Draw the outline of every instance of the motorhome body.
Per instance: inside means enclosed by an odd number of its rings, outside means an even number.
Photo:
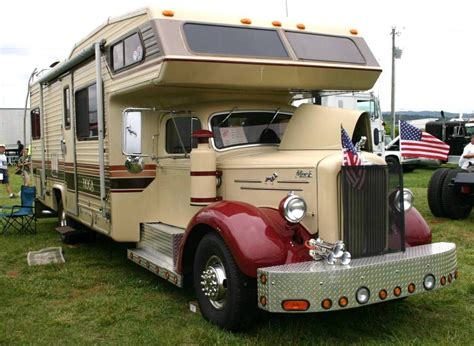
[[[183,286],[188,277],[194,284],[203,316],[224,328],[236,329],[246,322],[247,311],[252,305],[273,312],[302,311],[310,312],[348,308],[381,301],[375,292],[414,284],[422,290],[424,283],[455,272],[455,248],[453,244],[432,244],[429,229],[414,208],[404,216],[404,198],[402,178],[398,171],[389,172],[383,159],[372,153],[369,113],[304,104],[296,109],[290,105],[294,92],[313,94],[322,90],[367,90],[373,86],[381,70],[363,38],[353,30],[331,30],[316,26],[249,19],[218,19],[186,12],[145,9],[105,23],[77,45],[69,58],[35,83],[31,92],[34,178],[39,191],[38,202],[58,211],[61,225],[79,222],[118,241],[137,243],[137,247],[128,251],[129,258],[177,286]],[[317,236],[332,244],[343,239],[354,258],[350,266],[334,268],[311,258],[306,244]],[[361,167],[342,167],[341,125],[356,143],[365,136],[368,140]],[[385,279],[378,277],[381,267],[395,269],[406,261],[409,269]],[[345,295],[347,303],[321,306],[322,295],[335,302]],[[332,290],[343,277],[353,279],[350,286]],[[306,272],[311,282],[287,286]],[[318,287],[318,295],[309,294],[310,287],[322,280],[328,284]],[[427,273],[420,264],[438,258]],[[413,294],[403,289],[400,293],[383,298],[392,299]],[[348,184],[348,174],[360,181],[359,187]],[[361,282],[359,270],[367,272],[371,280]],[[298,270],[301,263],[308,263],[313,269]],[[361,257],[370,258],[371,264],[366,268]],[[434,284],[425,289],[439,288]]]

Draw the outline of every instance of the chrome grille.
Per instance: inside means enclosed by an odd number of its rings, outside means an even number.
[[[382,166],[372,165],[370,166],[343,166],[341,170],[343,230],[343,240],[347,248],[351,253],[353,258],[370,256],[380,254],[387,250],[388,242],[389,219],[388,208],[388,175],[387,166]]]

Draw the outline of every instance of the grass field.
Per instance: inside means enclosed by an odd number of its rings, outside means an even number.
[[[55,230],[55,220],[41,220],[38,224],[38,235],[0,235],[0,344],[245,344],[382,344],[472,344],[474,339],[474,211],[468,220],[454,221],[432,217],[427,206],[425,189],[433,169],[418,169],[405,175],[405,183],[415,194],[415,205],[425,217],[433,231],[433,240],[455,242],[458,247],[458,264],[461,278],[450,287],[430,294],[422,294],[400,301],[337,312],[303,315],[277,315],[263,314],[253,329],[243,333],[231,333],[220,330],[204,321],[200,316],[189,311],[188,303],[195,298],[192,290],[179,290],[126,259],[127,245],[115,243],[101,236],[89,244],[74,246],[62,245]],[[40,249],[51,246],[63,246],[67,264],[32,267],[27,267],[26,256],[28,251]],[[4,187],[0,186],[0,206],[14,203],[6,197]],[[20,177],[11,175],[15,191],[19,190]]]

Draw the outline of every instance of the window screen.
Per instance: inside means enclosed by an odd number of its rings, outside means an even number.
[[[180,117],[174,119],[176,124],[176,128],[174,124],[173,119],[169,119],[166,124],[166,149],[167,153],[172,154],[184,154],[183,145],[186,153],[190,153],[192,148],[196,148],[198,143],[196,138],[191,138],[192,131],[193,132],[201,129],[201,124],[198,118],[192,117]],[[176,130],[177,127],[178,133]],[[183,146],[181,143],[182,140]]]
[[[191,24],[189,23],[184,25],[184,30],[187,42],[191,50],[198,53],[205,53],[235,56],[270,57],[287,58],[288,54],[276,30],[235,27],[199,24]]]
[[[144,56],[144,50],[142,42],[138,33],[134,33],[134,34],[117,43],[112,46],[112,50],[113,70],[116,71],[129,66],[133,65],[142,61]]]
[[[76,129],[78,139],[82,139],[93,138],[98,136],[97,108],[96,95],[96,83],[84,89],[77,91],[75,95]]]
[[[65,87],[63,91],[63,105],[64,119],[64,123],[65,129],[69,129],[70,128],[71,116],[71,108],[70,91],[69,87]]]
[[[31,123],[32,139],[36,140],[41,138],[41,134],[40,117],[40,110],[39,108],[35,108],[35,109],[31,111]]]
[[[242,145],[259,144],[279,144],[289,121],[292,115],[287,113],[278,113],[275,111],[246,111],[244,112],[223,113],[214,116],[211,120],[211,125],[214,136],[214,142],[217,149]]]
[[[321,61],[338,62],[356,64],[365,64],[365,60],[354,41],[345,37],[332,36],[295,32],[285,32],[286,35],[295,53],[299,59]]]

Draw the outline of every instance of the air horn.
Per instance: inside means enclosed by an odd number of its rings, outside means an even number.
[[[336,264],[346,265],[351,262],[351,255],[349,251],[345,251],[345,244],[341,241],[336,241],[334,244],[326,242],[320,238],[315,239],[311,239],[305,242],[306,247],[309,249],[309,254],[313,259],[318,260],[326,259],[328,264]]]

